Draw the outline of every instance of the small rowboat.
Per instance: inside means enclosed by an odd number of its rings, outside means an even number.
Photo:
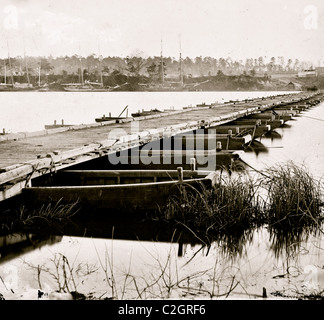
[[[25,199],[33,204],[40,204],[52,202],[71,203],[78,202],[82,205],[89,206],[96,209],[120,209],[124,210],[133,209],[141,209],[150,210],[159,208],[164,206],[170,196],[179,194],[183,191],[183,187],[196,188],[204,187],[209,188],[215,184],[217,179],[218,173],[212,171],[190,170],[184,170],[180,167],[176,170],[64,170],[57,172],[50,186],[46,185],[43,180],[43,185],[23,188],[23,194]]]

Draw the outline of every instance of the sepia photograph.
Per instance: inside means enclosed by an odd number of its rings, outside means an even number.
[[[140,316],[145,317],[181,315],[208,316],[217,305],[229,301],[278,301],[323,300],[324,296],[324,36],[324,1],[318,0],[0,0],[0,300],[104,300],[112,304],[112,317]]]

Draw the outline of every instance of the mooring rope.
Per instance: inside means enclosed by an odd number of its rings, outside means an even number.
[[[38,164],[28,164],[31,165],[32,169],[32,171],[26,176],[25,181],[25,187],[27,187],[29,183],[30,182],[32,177],[35,171],[36,173]]]
[[[239,158],[239,160],[249,167],[254,171],[262,175],[271,180],[274,180],[274,177],[271,177],[267,175],[261,171],[255,168],[246,162],[241,158]],[[322,182],[324,187],[324,183],[322,177],[315,177],[313,178],[315,182],[320,183]]]
[[[308,118],[315,120],[322,121],[324,121],[324,119],[314,118],[316,117],[304,116],[306,115],[302,116]]]
[[[261,171],[255,168],[249,164],[240,157],[239,160],[241,161],[246,165],[256,172],[257,172],[262,175],[271,180],[274,179]]]

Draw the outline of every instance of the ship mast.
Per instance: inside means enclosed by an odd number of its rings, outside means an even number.
[[[103,75],[101,61],[102,63],[103,58],[100,51],[100,44],[98,44],[98,51],[99,57],[98,55],[99,65],[100,79],[101,83],[101,87],[103,87]]]
[[[6,80],[7,76],[6,67],[6,63],[4,59],[4,83],[6,86],[7,82]]]
[[[180,55],[179,59],[180,67],[180,83],[182,87],[183,85],[183,77],[182,64],[182,60],[181,45],[181,36],[179,36],[179,41]]]
[[[81,83],[82,85],[84,84],[83,73],[82,60],[81,51],[80,44],[79,46],[79,52],[80,68]]]
[[[38,85],[40,88],[41,82],[41,61],[39,62],[38,71]]]
[[[28,67],[26,58],[25,45],[25,40],[24,42],[24,58],[26,71],[28,86],[30,86],[30,81]]]
[[[14,80],[13,73],[11,65],[10,55],[9,50],[9,43],[7,38],[8,57],[9,68],[11,75],[12,86],[14,86]]]
[[[163,54],[163,44],[162,35],[161,37],[161,80],[163,85],[164,81],[164,69]]]

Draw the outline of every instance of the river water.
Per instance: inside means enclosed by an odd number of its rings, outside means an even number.
[[[264,228],[243,235],[239,241],[224,240],[220,242],[214,242],[210,248],[195,243],[179,244],[175,241],[149,241],[156,230],[124,221],[125,229],[137,230],[138,239],[128,239],[122,225],[114,226],[92,217],[91,226],[84,226],[84,235],[72,234],[22,242],[27,245],[9,252],[1,251],[0,266],[0,293],[7,299],[38,299],[38,289],[45,293],[40,299],[69,298],[66,294],[57,294],[55,290],[80,292],[95,298],[136,299],[208,299],[212,298],[245,299],[261,299],[265,291],[269,299],[294,297],[300,294],[317,293],[324,289],[324,274],[323,235],[309,233],[286,236],[275,234]],[[63,118],[66,123],[88,123],[96,117],[110,112],[115,116],[128,104],[131,112],[141,109],[157,108],[161,109],[173,107],[178,108],[203,102],[208,103],[257,97],[276,94],[263,92],[124,93],[30,93],[1,93],[0,98],[2,107],[1,126],[11,128],[13,132],[41,130],[44,124]],[[318,180],[324,175],[324,102],[296,117],[267,137],[263,137],[241,156],[254,169],[260,170],[292,160],[299,165],[304,165]],[[0,241],[10,243],[19,242],[21,235],[14,235]],[[90,233],[95,228],[101,232]]]
[[[160,110],[173,108],[178,110],[191,105],[193,106],[204,102],[207,104],[217,102],[222,102],[232,100],[240,100],[277,94],[283,94],[286,92],[173,92],[67,92],[35,92],[0,92],[0,99],[1,112],[0,123],[0,129],[5,128],[6,132],[19,132],[44,130],[44,125],[51,124],[56,120],[59,124],[63,119],[65,124],[86,124],[95,122],[95,119],[104,115],[118,116],[128,104],[128,115],[139,110],[148,110],[156,108]]]

